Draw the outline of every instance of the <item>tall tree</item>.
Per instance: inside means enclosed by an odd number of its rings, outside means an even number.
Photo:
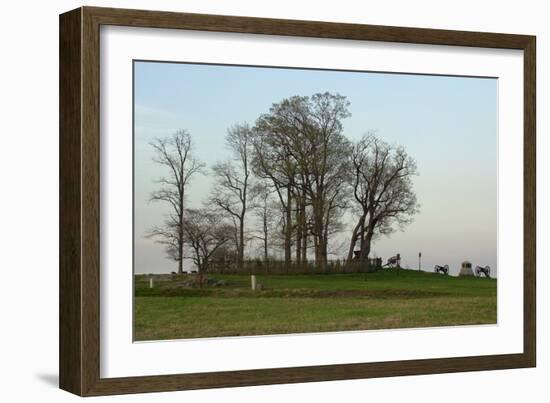
[[[256,123],[257,129],[263,141],[264,148],[258,151],[259,158],[263,163],[260,171],[262,175],[274,178],[285,186],[291,196],[296,197],[299,212],[307,205],[311,205],[312,215],[312,222],[310,230],[314,241],[316,264],[323,266],[327,261],[327,254],[329,227],[334,224],[335,210],[340,207],[349,169],[347,156],[350,150],[350,145],[343,133],[343,120],[349,116],[349,103],[343,95],[327,93],[314,94],[310,97],[294,96],[272,106],[269,113],[261,116]],[[306,224],[299,213],[298,226]],[[303,226],[300,230],[300,240],[304,233]],[[287,196],[286,204],[291,205]],[[287,207],[290,213],[291,207]]]
[[[205,164],[194,157],[192,151],[192,140],[190,134],[185,130],[179,130],[169,137],[156,139],[150,143],[155,153],[153,161],[167,169],[167,174],[155,181],[160,185],[159,189],[151,193],[150,200],[168,203],[170,211],[163,226],[153,227],[149,232],[148,236],[156,238],[158,243],[165,245],[168,256],[178,263],[178,273],[183,273],[184,235],[183,230],[184,204],[186,189],[192,177],[204,168]]]
[[[197,267],[199,275],[199,283],[202,288],[204,275],[207,273],[211,263],[212,256],[224,245],[231,239],[233,230],[232,226],[225,224],[219,214],[207,209],[191,209],[185,210],[183,221],[183,243],[189,247],[192,255],[184,257],[191,259]]]
[[[253,152],[252,167],[256,176],[269,182],[278,198],[283,213],[281,218],[285,267],[289,268],[291,261],[291,250],[293,229],[292,222],[292,214],[293,186],[296,169],[295,163],[291,158],[290,154],[285,150],[285,145],[281,142],[279,137],[271,136],[269,128],[265,127],[260,119],[254,130]]]
[[[251,199],[252,193],[250,192],[251,180],[252,130],[247,124],[238,124],[229,129],[226,138],[226,145],[232,155],[232,159],[224,162],[216,163],[212,168],[216,181],[211,200],[216,206],[230,215],[235,224],[237,234],[236,238],[237,256],[237,265],[239,269],[243,268],[245,245],[245,218]]]
[[[401,229],[412,221],[413,217],[419,210],[419,205],[413,187],[412,177],[418,174],[415,160],[407,154],[402,146],[391,145],[381,140],[372,134],[367,134],[354,145],[350,158],[353,169],[353,175],[351,179],[357,221],[353,230],[348,252],[348,261],[352,260],[355,247],[358,242],[360,246],[359,256],[361,261],[366,261],[370,253],[373,237],[378,234],[388,234],[394,231],[396,226]]]

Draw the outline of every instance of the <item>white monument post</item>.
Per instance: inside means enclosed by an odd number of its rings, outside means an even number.
[[[150,289],[154,288],[154,281],[153,277],[150,277],[149,282],[149,288],[152,288]]]
[[[256,281],[256,277],[255,275],[251,275],[251,288],[254,292],[256,289],[256,285],[257,285]]]

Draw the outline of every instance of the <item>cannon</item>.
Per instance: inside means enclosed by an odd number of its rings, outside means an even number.
[[[488,266],[483,267],[479,266],[476,266],[475,271],[476,276],[479,277],[483,274],[485,277],[490,278],[490,266],[486,265]]]
[[[400,268],[401,258],[399,253],[395,255],[389,258],[388,257],[387,263],[383,266],[385,267],[389,267],[393,268],[395,267]]]
[[[443,273],[441,274],[448,275],[449,273],[449,267],[447,264],[443,266],[437,265],[434,266],[434,272],[439,273]]]

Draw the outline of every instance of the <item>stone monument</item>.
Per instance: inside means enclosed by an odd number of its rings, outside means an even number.
[[[461,265],[461,270],[460,268],[459,276],[474,276],[474,273],[472,269],[472,263],[468,261],[463,261]]]

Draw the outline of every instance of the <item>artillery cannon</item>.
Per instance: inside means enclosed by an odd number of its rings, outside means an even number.
[[[400,268],[401,258],[399,253],[395,255],[389,258],[388,257],[387,263],[383,266],[385,267],[389,267],[393,268],[395,267]]]
[[[449,273],[449,267],[447,264],[443,266],[437,265],[434,266],[434,272],[439,273],[443,273],[441,274],[448,275]]]
[[[476,276],[479,277],[483,274],[485,277],[490,278],[490,266],[488,265],[484,267],[478,266],[476,266],[475,271]]]

